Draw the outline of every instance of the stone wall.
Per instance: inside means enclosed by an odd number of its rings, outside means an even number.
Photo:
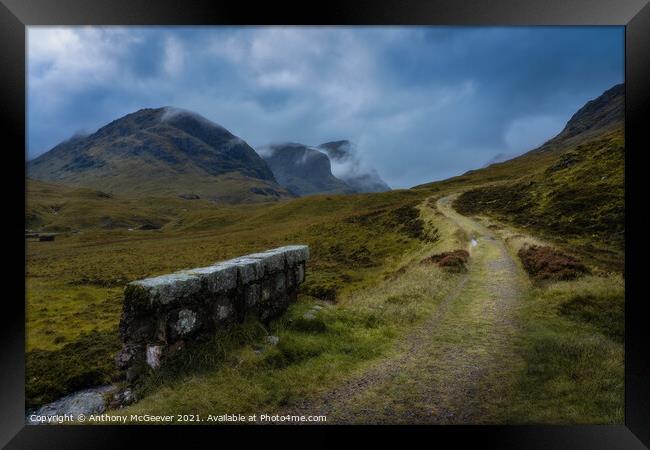
[[[116,359],[119,368],[124,371],[127,381],[132,382],[150,368],[157,369],[171,356],[182,349],[187,341],[204,339],[214,335],[216,330],[225,329],[251,315],[265,322],[279,315],[296,299],[298,285],[304,281],[306,265],[309,255],[309,247],[302,245],[293,245],[248,255],[217,263],[211,266],[181,271],[171,274],[130,282],[125,289],[120,331],[123,347]]]

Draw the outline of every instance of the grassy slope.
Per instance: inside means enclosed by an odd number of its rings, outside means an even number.
[[[120,347],[116,327],[121,307],[121,287],[127,280],[200,264],[288,242],[308,242],[313,252],[307,282],[298,301],[283,318],[266,328],[253,321],[194,349],[164,372],[150,378],[142,389],[145,399],[120,413],[185,411],[201,413],[275,411],[303,397],[313,398],[399,348],[396,343],[435,311],[440,300],[455,286],[458,274],[446,274],[435,267],[414,264],[427,254],[467,246],[468,233],[446,220],[434,207],[434,199],[453,190],[442,189],[430,201],[420,192],[398,192],[376,195],[317,197],[239,209],[185,202],[195,207],[176,213],[162,231],[104,230],[93,225],[79,234],[62,235],[53,243],[28,243],[28,401],[39,403],[78,387],[107,382],[115,375],[111,355]],[[533,286],[518,310],[519,334],[512,340],[515,353],[495,369],[500,380],[487,380],[487,386],[505,386],[498,396],[486,397],[482,422],[507,423],[617,423],[622,421],[622,344],[620,336],[624,287],[622,279],[611,276]],[[421,222],[406,220],[406,225],[395,222],[395,210],[423,200]],[[492,224],[515,252],[524,241],[539,242],[510,227]],[[386,390],[383,395],[403,403],[411,393],[405,388]],[[314,321],[305,321],[301,316],[316,304],[324,306]],[[272,348],[263,342],[267,333],[280,336],[280,345]],[[338,286],[336,307],[317,298],[328,298]],[[102,199],[114,202],[112,215],[123,211],[119,199]],[[456,306],[460,314],[471,301],[471,294]],[[473,324],[473,334],[482,335],[481,320]],[[51,220],[66,220],[64,208]],[[453,327],[445,340],[453,340]],[[128,212],[135,207],[127,202]]]
[[[114,377],[112,355],[119,347],[116,329],[121,308],[121,288],[128,281],[184,268],[210,264],[219,260],[290,243],[308,243],[312,249],[308,279],[301,291],[306,295],[331,300],[341,295],[341,291],[367,285],[383,275],[386,264],[394,263],[405,253],[419,246],[428,237],[413,207],[424,195],[406,190],[378,195],[322,196],[277,203],[251,205],[245,208],[217,207],[208,203],[175,200],[155,201],[142,205],[115,198],[98,197],[91,191],[39,185],[28,197],[29,212],[38,216],[40,226],[45,229],[81,228],[81,233],[63,233],[53,242],[28,241],[27,248],[27,392],[28,404],[42,403],[84,385],[105,382]],[[125,228],[102,230],[102,224],[108,216],[111,222],[128,221],[134,214],[152,222],[168,221],[160,231],[129,231]],[[64,204],[55,213],[47,210],[53,201]]]
[[[441,301],[456,285],[460,275],[441,272],[437,267],[416,264],[422,257],[431,253],[467,246],[471,231],[459,228],[432,208],[422,207],[422,217],[429,229],[435,227],[440,240],[410,250],[398,258],[366,287],[343,292],[336,307],[317,301],[325,307],[313,322],[305,322],[301,315],[313,307],[314,299],[303,294],[284,318],[265,330],[253,323],[245,325],[235,332],[196,349],[193,358],[182,360],[166,372],[148,380],[143,400],[119,413],[162,413],[168,411],[188,411],[203,415],[235,411],[243,413],[274,412],[304,399],[315,398],[373,365],[375,361],[396,356],[400,343],[424,320],[432,315]],[[430,344],[431,358],[440,358],[439,344],[454,342],[481,354],[488,349],[472,348],[483,339],[504,339],[512,346],[489,366],[491,374],[465,402],[473,402],[481,423],[623,423],[623,347],[622,340],[624,285],[620,275],[610,274],[576,280],[531,285],[515,307],[517,323],[515,335],[489,337],[494,333],[481,314],[486,292],[470,283],[448,312],[447,326],[436,329],[436,338]],[[427,372],[430,362],[406,368],[396,384],[381,385],[354,400],[354,420],[363,424],[365,415],[377,404],[386,406],[388,411],[421,407],[420,380],[427,380],[434,385],[441,380],[452,380],[458,361],[449,360],[449,364],[438,363],[434,372]],[[524,242],[543,242],[514,231],[510,227],[491,223],[504,240],[513,256]],[[268,332],[280,336],[280,345],[275,348],[263,344],[263,336]],[[482,273],[476,272],[473,277],[479,285]],[[451,403],[460,401],[449,397]]]
[[[604,133],[591,133],[586,139],[574,138],[553,148],[409,191],[349,196],[319,196],[272,204],[249,205],[245,208],[217,207],[206,202],[172,199],[128,200],[106,197],[93,191],[35,184],[29,193],[27,219],[37,228],[62,231],[80,229],[82,233],[60,235],[54,243],[28,242],[28,332],[28,402],[42,402],[82,385],[104,382],[114,375],[110,356],[119,346],[116,329],[121,303],[121,287],[128,280],[209,263],[224,258],[287,243],[310,243],[313,257],[299,303],[267,331],[253,322],[197,350],[193,361],[179,361],[164,377],[150,379],[146,387],[147,397],[130,411],[202,411],[281,406],[302,395],[314,395],[393,348],[392,342],[433,311],[441,296],[454,283],[453,277],[436,271],[423,274],[409,265],[421,251],[450,249],[467,243],[467,235],[427,208],[424,229],[408,205],[455,192],[467,191],[454,206],[466,214],[488,215],[514,253],[523,242],[547,241],[579,255],[593,266],[617,272],[623,268],[623,130],[611,129]],[[518,309],[519,333],[512,343],[522,363],[499,369],[504,391],[485,405],[485,420],[500,423],[621,423],[623,399],[623,345],[621,340],[624,283],[620,275],[600,272],[581,280],[532,285]],[[336,297],[340,306],[323,309],[314,323],[304,323],[301,314],[315,303]],[[282,345],[259,354],[253,351],[268,331],[279,335]],[[126,231],[147,221],[164,225],[161,231]],[[426,244],[437,227],[441,239],[435,244]],[[412,295],[411,289],[425,289],[425,299]]]
[[[185,209],[191,209],[208,204],[202,201],[187,201],[179,198],[132,200],[113,196],[107,192],[96,190],[28,179],[26,183],[26,228],[35,230],[49,232],[71,232],[85,230],[103,230],[135,228],[147,224],[163,225],[173,220]]]
[[[578,256],[591,267],[595,275],[572,281],[535,284],[526,294],[518,311],[519,332],[513,344],[523,364],[501,370],[499,383],[507,387],[485,405],[485,421],[496,423],[623,423],[624,377],[623,338],[625,289],[624,278],[624,136],[622,127],[611,126],[601,130],[554,141],[552,146],[451,179],[418,187],[438,195],[453,192],[462,192],[453,206],[461,213],[488,218],[511,248],[513,258],[523,243],[554,245]]]
[[[499,396],[494,396],[485,406],[485,421],[491,423],[523,424],[528,423],[568,424],[573,423],[624,423],[624,317],[625,283],[620,273],[601,273],[596,276],[586,276],[576,280],[534,283],[524,296],[517,310],[519,331],[513,342],[516,353],[522,362],[519,366],[512,366],[499,373],[498,385],[503,386]],[[548,245],[548,243],[509,226],[485,219],[484,223],[494,229],[506,243],[514,258],[521,246],[531,244]]]
[[[582,141],[574,139],[549,151],[532,152],[515,159],[440,182],[418,187],[423,190],[435,191],[459,190],[464,192],[454,205],[461,213],[471,215],[486,214],[548,239],[558,246],[578,255],[592,264],[609,270],[622,271],[624,267],[624,140],[622,127],[590,136]]]
[[[454,206],[463,214],[490,217],[493,227],[500,229],[515,258],[517,249],[524,243],[551,244],[577,255],[591,266],[595,275],[572,281],[535,284],[526,294],[517,313],[520,331],[513,342],[522,364],[502,368],[497,384],[506,386],[501,393],[486,403],[484,421],[498,423],[623,423],[624,373],[623,342],[625,287],[622,275],[624,268],[624,138],[623,127],[613,124],[602,129],[555,140],[552,144],[518,158],[443,181],[417,187],[439,196],[454,192],[462,192]]]
[[[355,374],[361,373],[378,358],[390,356],[395,350],[396,342],[435,311],[436,307],[455,285],[460,275],[443,272],[436,267],[419,265],[420,258],[434,250],[447,250],[467,243],[465,236],[456,232],[457,228],[438,217],[423,213],[424,228],[439,237],[434,241],[423,240],[393,255],[380,271],[374,274],[370,273],[353,288],[339,293],[336,306],[303,294],[283,317],[264,331],[255,323],[246,324],[224,339],[219,336],[212,342],[195,349],[193,361],[182,360],[159,376],[150,378],[144,389],[145,398],[136,404],[120,410],[118,414],[137,414],[167,411],[191,411],[205,418],[210,414],[276,412],[295,402],[316,398]],[[280,338],[278,347],[265,346],[262,338],[267,332]],[[315,303],[324,306],[310,322],[303,318],[304,312],[311,311]],[[364,228],[372,228],[366,214],[357,216],[353,223],[363,223]],[[372,196],[374,202],[382,196]],[[318,276],[318,270],[309,275]],[[254,350],[264,349],[260,354]]]
[[[519,352],[526,364],[520,371],[513,371],[510,387],[505,395],[491,406],[492,421],[499,423],[551,423],[556,424],[577,423],[622,424],[624,420],[624,349],[620,335],[612,334],[609,329],[622,329],[624,322],[624,282],[619,276],[612,275],[605,277],[587,277],[577,281],[558,282],[533,289],[524,300],[520,318],[523,327],[517,343]],[[577,305],[581,305],[577,314],[570,313]]]

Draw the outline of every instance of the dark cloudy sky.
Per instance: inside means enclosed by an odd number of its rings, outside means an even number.
[[[88,133],[117,118],[144,107],[174,106],[196,111],[246,140],[253,148],[273,142],[291,141],[314,145],[331,140],[350,139],[360,154],[393,188],[406,187],[463,173],[504,155],[513,155],[534,148],[561,130],[568,119],[583,104],[624,79],[624,29],[620,27],[530,27],[524,28],[416,27],[28,27],[28,159],[35,157],[76,133]]]

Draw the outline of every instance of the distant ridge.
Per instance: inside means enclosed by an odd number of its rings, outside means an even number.
[[[338,194],[355,192],[352,188],[332,174],[330,160],[327,155],[315,149],[299,143],[281,143],[258,148],[258,152],[268,164],[278,182],[291,192],[300,196],[323,193],[334,193]]]
[[[346,140],[328,142],[314,147],[298,143],[286,143],[274,144],[258,148],[258,152],[269,165],[279,183],[290,191],[300,196],[321,193],[364,193],[389,191],[390,187],[382,180],[374,169],[363,165],[357,156],[353,151],[352,144]]]
[[[364,166],[357,156],[354,152],[352,142],[345,140],[339,140],[320,144],[317,148],[328,155],[332,163],[333,174],[342,180],[356,192],[362,193],[369,192],[383,192],[392,190],[381,178],[374,168]]]

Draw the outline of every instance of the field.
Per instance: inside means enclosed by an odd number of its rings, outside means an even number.
[[[180,269],[200,266],[236,256],[292,243],[309,243],[312,255],[309,265],[308,279],[303,288],[304,298],[334,301],[345,291],[368,285],[385,275],[406,253],[436,237],[428,234],[414,207],[423,195],[407,191],[373,195],[313,197],[286,202],[247,206],[243,208],[221,207],[199,200],[153,199],[139,203],[104,196],[97,191],[81,189],[57,189],[53,186],[31,181],[28,188],[28,216],[45,230],[62,230],[54,242],[27,241],[27,405],[32,406],[46,402],[80,387],[108,382],[116,376],[112,359],[120,344],[117,333],[123,286],[129,281]],[[152,222],[163,227],[158,230],[128,230],[125,226],[136,227]]]
[[[27,407],[41,404],[80,388],[115,381],[113,356],[120,346],[117,330],[123,284],[134,279],[207,264],[229,257],[292,243],[309,243],[312,255],[298,301],[283,317],[266,326],[252,321],[185,351],[164,370],[151,374],[137,390],[141,400],[119,413],[184,413],[325,412],[332,423],[623,423],[623,316],[624,282],[620,273],[595,258],[584,258],[591,274],[568,281],[537,281],[527,276],[516,253],[526,244],[565,246],[492,213],[473,218],[456,212],[459,197],[468,187],[444,183],[413,190],[364,195],[318,196],[243,207],[218,206],[201,200],[151,199],[143,202],[104,196],[95,191],[29,182],[28,214],[44,229],[61,231],[54,242],[28,242],[27,249]],[[470,256],[463,271],[420,262],[433,254],[467,248]],[[277,346],[266,343],[267,334],[279,337]],[[136,229],[151,222],[161,229]]]

